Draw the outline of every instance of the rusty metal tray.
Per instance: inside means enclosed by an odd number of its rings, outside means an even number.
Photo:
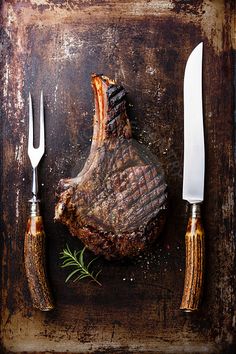
[[[235,17],[235,1],[211,0],[184,1],[180,0],[126,0],[122,1],[102,0],[24,0],[2,0],[1,5],[1,87],[1,280],[1,353],[206,353],[223,354],[236,352],[235,312],[235,191],[233,66]],[[170,202],[168,219],[164,232],[153,250],[134,261],[110,263],[100,259],[102,288],[88,282],[64,284],[66,272],[60,268],[59,253],[67,242],[74,247],[81,247],[80,241],[72,238],[64,227],[54,222],[55,189],[60,178],[75,175],[81,169],[89,151],[92,131],[93,99],[90,84],[90,76],[92,72],[103,73],[121,82],[128,92],[134,136],[158,155],[165,169],[169,187]],[[204,207],[204,220],[207,238],[207,250],[205,288],[201,310],[195,314],[184,314],[179,309],[184,281],[184,234],[186,226],[186,205],[181,199],[183,144],[183,110],[182,87],[185,62],[193,47],[204,40],[204,101],[206,148],[206,193]],[[23,266],[23,243],[30,193],[31,170],[27,156],[27,99],[29,90],[38,98],[40,89],[44,90],[46,106],[46,132],[47,150],[40,169],[41,196],[48,243],[47,258],[50,278],[57,308],[49,313],[42,313],[32,309]]]

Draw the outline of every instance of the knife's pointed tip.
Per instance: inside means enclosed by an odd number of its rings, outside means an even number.
[[[203,49],[203,42],[200,42],[197,47],[199,47],[202,51]]]
[[[185,74],[186,76],[186,71],[190,70],[189,69],[190,66],[191,68],[193,61],[194,63],[196,59],[199,60],[196,58],[200,58],[200,60],[202,60],[203,52],[203,42],[200,42],[197,46],[196,45],[190,54],[187,61],[185,70]]]
[[[197,45],[196,45],[194,49],[193,49],[191,54],[195,53],[196,52],[202,52],[203,48],[203,42],[201,42]]]

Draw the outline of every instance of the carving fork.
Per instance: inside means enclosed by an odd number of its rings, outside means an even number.
[[[45,263],[45,235],[42,217],[40,213],[38,194],[38,186],[37,167],[44,153],[45,149],[44,115],[43,94],[41,90],[40,105],[40,142],[38,148],[35,148],[33,142],[33,112],[31,95],[29,92],[29,124],[28,147],[28,154],[33,170],[32,193],[32,198],[29,200],[30,204],[30,215],[28,219],[24,242],[24,259],[25,269],[32,301],[34,307],[42,311],[48,311],[53,310],[54,306],[47,278]]]

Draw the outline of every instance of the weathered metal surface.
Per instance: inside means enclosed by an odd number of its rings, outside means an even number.
[[[1,249],[2,253],[1,282],[1,352],[59,353],[66,352],[87,353],[141,352],[170,353],[234,353],[236,349],[235,326],[235,246],[234,241],[235,221],[233,91],[233,69],[232,45],[235,12],[234,1],[210,0],[185,2],[180,0],[126,1],[99,0],[81,1],[32,0],[22,2],[11,0],[1,3]],[[132,262],[112,263],[99,259],[103,270],[101,277],[102,288],[87,282],[64,284],[65,273],[59,266],[59,253],[67,242],[73,247],[80,247],[79,241],[71,238],[64,227],[53,222],[56,186],[60,178],[74,175],[81,169],[89,151],[92,128],[93,103],[89,77],[92,72],[103,73],[118,80],[127,90],[135,137],[158,155],[165,169],[169,186],[170,203],[168,221],[162,236],[153,251]],[[202,308],[198,314],[185,315],[179,309],[183,289],[185,248],[184,233],[187,221],[185,204],[181,201],[183,146],[183,110],[182,87],[185,63],[191,51],[199,41],[204,41],[204,99],[206,154],[206,193],[203,211],[206,234],[206,275]],[[32,309],[23,264],[23,242],[28,212],[27,200],[30,196],[29,186],[31,177],[31,170],[26,151],[27,117],[27,99],[29,89],[37,98],[41,87],[44,91],[46,107],[46,134],[47,150],[40,169],[40,185],[48,247],[49,274],[57,307],[52,313],[40,313]]]

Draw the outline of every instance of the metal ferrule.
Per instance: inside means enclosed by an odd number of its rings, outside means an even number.
[[[39,216],[40,214],[40,209],[39,205],[40,201],[36,196],[33,196],[32,199],[29,200],[29,203],[31,203],[30,208],[30,216]]]
[[[40,201],[37,196],[38,192],[38,183],[37,168],[33,168],[33,173],[32,188],[32,192],[33,196],[32,197],[29,201],[31,203],[30,212],[30,216],[39,216],[40,214],[40,210],[39,205]]]
[[[192,218],[196,218],[201,216],[201,209],[200,207],[201,203],[194,203],[190,205],[191,209],[191,216]]]

